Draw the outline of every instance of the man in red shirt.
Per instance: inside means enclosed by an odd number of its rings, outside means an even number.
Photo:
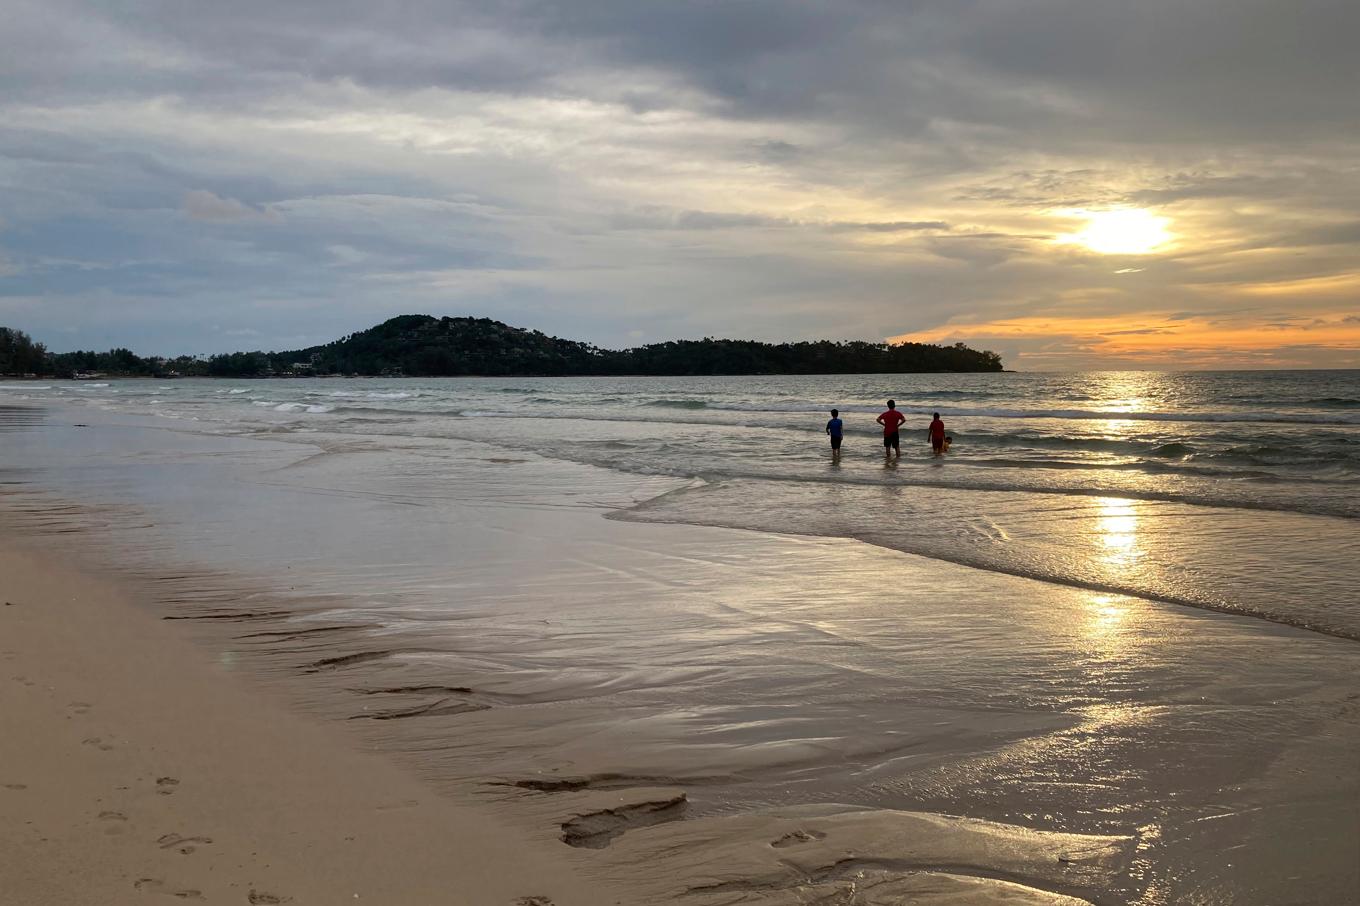
[[[890,399],[887,403],[888,409],[877,417],[876,422],[884,426],[884,438],[885,458],[891,455],[900,456],[899,426],[907,419],[895,409],[895,401]]]
[[[935,455],[939,455],[944,452],[946,439],[945,427],[938,412],[935,412],[931,423],[928,430],[930,442]]]

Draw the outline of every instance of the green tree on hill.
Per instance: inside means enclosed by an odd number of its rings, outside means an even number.
[[[21,375],[43,373],[47,354],[44,345],[35,342],[24,332],[16,329],[0,327],[0,375]]]
[[[172,360],[140,358],[127,349],[50,354],[21,331],[0,327],[0,374],[41,373],[68,376],[80,371],[124,375],[182,374],[240,378],[296,374],[330,374],[439,376],[709,375],[952,372],[993,372],[1002,370],[1001,358],[992,352],[974,350],[960,343],[949,346],[915,343],[889,344],[858,341],[778,343],[712,338],[670,341],[616,351],[510,326],[492,319],[403,315],[321,346],[282,352],[235,352],[211,356],[206,361],[184,356]]]

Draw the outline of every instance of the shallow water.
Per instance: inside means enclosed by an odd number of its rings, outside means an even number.
[[[830,470],[813,426],[706,421],[705,380],[636,394],[687,402],[683,421],[538,417],[452,417],[386,412],[384,425],[350,423],[344,413],[268,409],[315,394],[425,393],[413,382],[180,382],[179,420],[146,415],[147,386],[60,390],[89,400],[14,417],[0,441],[5,510],[33,534],[145,578],[172,612],[201,618],[225,661],[276,677],[305,706],[342,719],[441,783],[510,805],[527,822],[552,826],[577,789],[678,786],[689,796],[684,820],[624,833],[597,856],[603,874],[665,877],[690,888],[724,869],[757,902],[805,902],[790,888],[748,878],[772,822],[785,821],[868,855],[857,871],[913,874],[884,828],[910,825],[909,812],[963,815],[998,822],[1015,847],[1031,832],[1123,840],[1090,865],[1010,867],[961,843],[952,870],[1101,902],[1340,902],[1356,893],[1360,644],[1210,607],[1353,634],[1356,537],[1344,480],[1328,505],[1256,507],[1230,484],[1210,507],[1167,486],[1145,496],[1079,493],[1077,485],[990,490],[964,484],[1006,469],[964,466],[966,443],[941,464],[911,451],[891,470],[876,451],[850,448],[838,472]],[[550,392],[521,379],[431,391],[474,397],[587,393],[571,383]],[[849,870],[830,849],[805,871],[823,893]],[[1296,430],[1346,438],[1353,429],[1340,422]]]

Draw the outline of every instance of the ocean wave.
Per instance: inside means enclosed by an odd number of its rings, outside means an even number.
[[[1213,462],[1225,464],[1251,466],[1306,466],[1310,467],[1329,466],[1354,467],[1360,466],[1360,457],[1348,452],[1315,449],[1307,445],[1250,444],[1237,446],[1222,450],[1195,453],[1190,458],[1197,462]]]
[[[917,401],[941,399],[995,399],[1002,395],[989,390],[936,390],[926,394],[901,394],[902,400]]]
[[[311,414],[315,414],[328,413],[334,411],[334,407],[318,404],[312,404],[296,402],[289,402],[279,403],[274,406],[267,402],[263,405],[270,405],[273,411],[284,412],[303,412]],[[260,405],[259,401],[255,404]]]
[[[1194,455],[1195,449],[1192,445],[1181,442],[1171,442],[1158,445],[1149,451],[1149,455],[1164,458],[1182,458]]]
[[[909,553],[980,569],[1101,592],[1132,595],[1151,600],[1256,617],[1344,637],[1360,639],[1360,626],[1345,609],[1330,613],[1309,605],[1307,598],[1295,602],[1285,595],[1245,595],[1234,575],[1232,554],[1225,554],[1226,570],[1212,570],[1208,560],[1197,562],[1193,581],[1175,582],[1156,571],[1094,569],[1081,555],[1068,556],[1064,550],[1033,546],[1022,534],[1009,544],[967,543],[967,535],[906,530],[876,518],[874,498],[864,498],[869,516],[859,519],[844,516],[840,494],[833,519],[823,516],[834,508],[817,506],[806,488],[794,491],[795,497],[786,497],[780,480],[763,483],[712,484],[697,491],[679,490],[606,517],[614,520],[697,524],[822,537],[846,537]],[[1218,508],[1217,518],[1235,520],[1244,528],[1258,524],[1268,532],[1271,523],[1232,512],[1217,502],[1179,499],[1174,502]],[[983,499],[941,500],[940,512],[951,508],[962,513],[985,508]],[[1031,515],[1041,519],[1055,508],[1040,498],[1031,498]],[[952,493],[1007,489],[952,487],[927,484]],[[1126,500],[1171,498],[1120,493],[1101,495]],[[1281,535],[1297,549],[1306,544],[1300,533]],[[729,504],[733,496],[752,501],[739,509]],[[982,527],[993,524],[992,516],[979,522]],[[1315,523],[1317,530],[1326,530],[1326,523]],[[1296,523],[1282,523],[1297,532]],[[1335,575],[1324,569],[1323,578]],[[1286,554],[1285,569],[1292,565]],[[1038,492],[1066,494],[1071,491]]]
[[[395,391],[391,392],[370,391],[364,392],[334,391],[327,394],[331,398],[350,399],[395,400],[412,399],[422,395],[417,393]]]
[[[994,447],[1010,450],[1033,450],[1040,453],[1048,451],[1170,459],[1181,458],[1193,454],[1197,448],[1188,443],[1178,441],[1162,442],[1104,437],[1049,435],[1024,433],[1004,434],[989,432],[956,433],[956,442],[974,449]]]
[[[974,458],[965,464],[970,467],[1024,470],[1086,471],[1112,473],[1140,473],[1148,475],[1175,475],[1205,478],[1227,478],[1265,482],[1293,483],[1301,481],[1330,484],[1326,478],[1312,478],[1282,475],[1274,472],[1229,467],[1225,468],[1192,465],[1184,462],[1141,461],[1110,463],[1065,460],[1052,458],[1031,460],[999,457]]]
[[[662,399],[658,400],[652,400],[644,405],[655,407],[693,410],[709,408],[709,403],[702,400],[693,400]],[[713,408],[728,408],[720,405]]]
[[[1314,414],[1310,413],[1202,412],[1173,412],[1151,411],[1127,412],[1096,409],[1028,409],[977,407],[924,406],[913,403],[897,406],[898,410],[907,415],[929,415],[937,410],[945,418],[1042,419],[1088,421],[1137,421],[1141,422],[1354,425],[1360,425],[1360,416]],[[700,401],[687,401],[684,407],[753,412],[822,412],[829,408],[826,404],[806,402],[776,403],[707,403]],[[844,413],[878,413],[883,407],[857,404],[838,404],[838,408]],[[651,405],[678,405],[680,401],[659,401]]]

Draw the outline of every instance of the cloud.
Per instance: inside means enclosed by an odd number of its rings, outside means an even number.
[[[191,219],[212,222],[271,221],[279,219],[272,209],[258,209],[231,198],[224,198],[206,190],[189,190],[184,197],[184,211]]]
[[[1288,315],[1334,323],[1356,307],[1356,228],[1360,58],[1350,46],[1360,8],[1330,0],[1204,0],[1198,4],[974,0],[946,4],[696,3],[655,5],[615,0],[497,4],[411,0],[396,13],[354,0],[219,4],[157,0],[114,6],[78,0],[12,0],[0,38],[0,163],[4,166],[1,300],[48,297],[50,305],[21,308],[30,331],[75,327],[75,343],[109,339],[152,353],[224,343],[229,331],[259,330],[262,343],[339,335],[403,310],[484,314],[608,344],[626,344],[630,334],[875,337],[1039,318],[1100,319],[1106,331],[1037,346],[1007,333],[1020,363],[1124,361],[1155,319],[1260,330]],[[1076,227],[1062,210],[1148,206],[1170,221],[1176,243],[1136,262],[1052,241]],[[1262,361],[1245,331],[1213,361]],[[209,334],[179,311],[211,311],[224,330]]]
[[[838,223],[833,226],[838,229],[849,230],[859,230],[882,233],[928,231],[944,231],[950,228],[948,222],[935,220],[925,221],[856,222]]]

